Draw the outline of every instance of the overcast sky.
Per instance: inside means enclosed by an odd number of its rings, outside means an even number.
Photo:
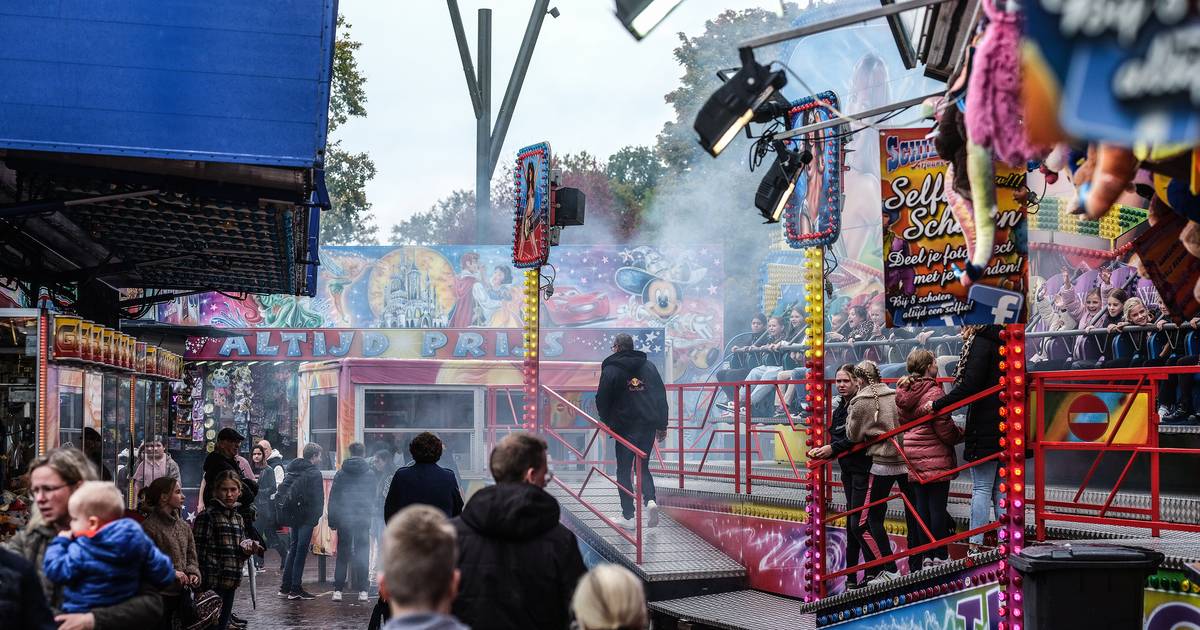
[[[347,150],[369,152],[379,171],[367,192],[385,240],[392,225],[456,189],[474,189],[475,121],[445,1],[343,0],[339,8],[353,26],[352,36],[363,44],[356,57],[367,80],[368,117],[348,123],[337,132]],[[612,0],[557,0],[561,17],[545,21],[500,158],[509,160],[520,147],[547,139],[556,153],[587,151],[603,159],[624,145],[649,144],[673,113],[662,97],[675,88],[682,73],[672,54],[679,30],[693,36],[703,32],[705,21],[725,10],[758,7],[779,8],[778,0],[686,0],[649,37],[637,43],[614,17]],[[493,117],[499,106],[533,4],[532,0],[459,0],[472,57],[476,56],[477,9],[493,9]]]

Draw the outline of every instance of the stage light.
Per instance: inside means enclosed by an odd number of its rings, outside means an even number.
[[[786,86],[786,75],[781,71],[775,71],[756,62],[751,49],[746,48],[739,51],[743,66],[708,99],[700,111],[694,123],[694,129],[699,135],[700,144],[714,157],[718,156],[739,132],[754,118],[757,108],[762,105],[777,91]]]
[[[813,159],[809,150],[797,151],[789,149],[783,141],[775,143],[777,158],[760,184],[755,197],[755,205],[768,223],[778,223],[783,212],[795,189],[796,182],[801,171]],[[816,291],[809,285],[810,293]]]
[[[678,6],[682,0],[616,0],[616,15],[628,31],[638,40],[642,39],[666,18],[668,14]]]

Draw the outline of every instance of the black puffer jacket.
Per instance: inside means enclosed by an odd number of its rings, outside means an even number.
[[[846,423],[848,418],[849,398],[845,397],[839,397],[839,403],[833,408],[830,430],[830,445],[835,457],[853,448],[857,443],[850,440],[846,433]],[[873,461],[864,449],[855,453],[838,458],[839,465],[844,474],[868,475]]]
[[[4,619],[8,623],[15,623],[16,627],[32,630],[52,630],[57,627],[45,599],[39,579],[33,565],[15,553],[0,549],[0,619]]]
[[[458,531],[461,586],[452,610],[455,616],[474,630],[542,629],[561,630],[569,626],[569,602],[578,581],[586,571],[575,536],[559,522],[560,509],[556,500],[541,488],[527,483],[500,483],[478,491],[466,505],[462,515],[452,521]]]
[[[282,523],[292,527],[315,525],[320,519],[324,511],[324,495],[323,478],[321,472],[311,461],[301,458],[297,458],[287,465],[285,479],[279,491],[287,491],[292,493],[300,499],[301,508],[298,513],[286,515],[283,519],[289,522]]]
[[[961,370],[961,376],[956,381],[951,391],[933,403],[933,409],[938,412],[975,394],[999,384],[1001,374],[999,366],[1000,354],[999,326],[986,326],[976,332]],[[999,441],[1001,437],[999,411],[1001,403],[997,392],[971,404],[967,410],[964,440],[964,460],[975,461],[1001,451]]]
[[[368,461],[362,457],[351,457],[344,461],[341,469],[335,475],[329,495],[328,520],[331,529],[342,529],[365,528],[370,526],[371,517],[377,510],[376,500],[377,478]]]
[[[630,435],[666,429],[668,421],[668,406],[665,387],[655,366],[647,360],[645,353],[634,350],[616,352],[604,360],[596,397],[596,402],[600,419],[620,435]]]

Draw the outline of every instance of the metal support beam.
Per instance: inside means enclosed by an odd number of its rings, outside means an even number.
[[[94,204],[157,195],[160,191],[155,189],[76,199],[63,199],[22,202],[0,206],[0,218],[14,218],[36,214],[53,212],[63,210],[73,206]]]
[[[919,105],[929,98],[939,97],[943,94],[939,92],[908,99],[887,105],[857,113],[853,116],[840,116],[824,121],[807,125],[782,132],[772,137],[776,140],[783,140],[847,123],[856,123],[867,124],[862,122],[866,119]]]
[[[947,2],[959,2],[963,0],[912,0],[899,4],[893,4],[862,12],[832,19],[744,41],[738,48],[758,48],[790,40],[824,32],[882,17],[886,17],[906,11]]]
[[[480,9],[478,13],[478,71],[472,64],[457,0],[446,0],[476,119],[476,203],[475,207],[476,243],[482,243],[488,239],[486,218],[491,214],[490,181],[498,162],[507,132],[549,4],[549,0],[534,0],[534,5],[493,129],[491,117],[491,9]]]
[[[532,11],[503,100],[497,115],[496,128],[492,136],[491,171],[494,171],[520,93],[545,16],[548,10],[549,0],[535,0]]]
[[[490,9],[478,9],[478,55],[479,63],[477,84],[480,88],[481,111],[477,116],[476,191],[475,221],[476,243],[484,243],[487,236],[487,218],[491,212],[490,181],[493,171],[491,157],[493,152],[491,128],[491,62],[492,14]]]
[[[471,99],[476,118],[480,117],[482,108],[479,86],[476,82],[474,70],[458,5],[456,0],[447,0],[448,6],[457,44],[467,83],[468,92]]]

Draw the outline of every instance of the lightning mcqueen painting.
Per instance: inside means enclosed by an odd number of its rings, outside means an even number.
[[[581,292],[578,288],[571,286],[559,286],[553,295],[545,300],[546,312],[555,326],[577,326],[598,322],[609,318],[611,311],[609,298],[606,294],[599,292]]]

